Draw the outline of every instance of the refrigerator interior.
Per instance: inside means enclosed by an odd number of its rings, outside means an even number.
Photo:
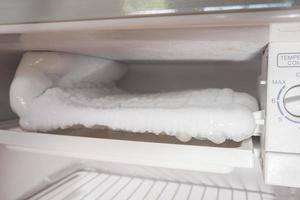
[[[202,198],[213,199],[232,198],[235,191],[245,192],[245,199],[285,199],[294,197],[297,199],[299,191],[295,188],[264,185],[261,163],[262,146],[259,134],[239,143],[230,141],[217,145],[210,142],[193,140],[186,144],[178,141],[170,136],[161,136],[81,129],[76,129],[47,133],[36,133],[23,131],[18,125],[17,117],[11,110],[9,104],[9,87],[23,53],[27,51],[55,51],[94,56],[123,63],[130,69],[125,77],[118,81],[118,86],[131,92],[142,93],[207,88],[231,88],[237,91],[246,92],[261,100],[258,83],[261,72],[261,59],[269,41],[269,27],[265,24],[247,26],[183,27],[154,28],[141,24],[118,28],[107,25],[94,27],[94,22],[74,25],[73,31],[71,24],[62,24],[43,26],[33,24],[29,27],[25,25],[0,26],[0,104],[1,134],[0,157],[1,162],[0,173],[1,180],[0,193],[5,199],[26,198],[67,175],[84,168],[88,173],[105,174],[109,176],[132,177],[144,182],[155,180],[163,182],[162,188],[171,184],[175,187],[193,187],[207,191],[213,189],[212,193],[206,197],[204,192]],[[224,192],[229,194],[220,195]]]

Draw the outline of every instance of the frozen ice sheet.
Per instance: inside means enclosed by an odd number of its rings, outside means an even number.
[[[223,89],[216,89],[194,90],[149,94],[132,94],[120,89],[115,86],[114,82],[126,74],[126,66],[116,62],[86,56],[49,52],[29,52],[23,56],[10,89],[10,99],[12,108],[20,116],[20,125],[25,129],[33,131],[48,131],[60,128],[66,128],[76,125],[81,125],[90,128],[100,125],[113,129],[137,132],[152,132],[158,134],[163,133],[174,136],[183,141],[189,141],[192,137],[201,139],[205,138],[217,143],[224,142],[227,138],[236,141],[240,141],[251,136],[255,128],[255,121],[252,113],[258,109],[256,100],[251,96],[245,93],[239,93],[227,88]]]

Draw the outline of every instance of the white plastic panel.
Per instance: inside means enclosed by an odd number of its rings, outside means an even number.
[[[102,173],[94,171],[78,171],[60,180],[54,184],[30,197],[29,200],[45,200],[49,199],[62,200],[72,199],[73,200],[82,199],[86,200],[90,199],[93,200],[97,199],[102,200],[110,199],[119,200],[188,200],[257,200],[269,200],[276,199],[275,195],[271,193],[263,193],[259,191],[250,191],[232,188],[212,187],[201,185],[196,185],[192,184],[149,179],[136,177],[132,177]]]
[[[220,173],[228,173],[236,167],[247,168],[252,168],[254,160],[253,146],[251,138],[242,142],[241,146],[233,148],[174,144],[147,142],[130,141],[110,139],[91,138],[59,135],[44,134],[7,130],[0,130],[0,144],[4,144],[8,147],[22,151],[42,153],[53,155],[66,156],[74,158],[98,160],[99,161],[116,162],[128,164],[134,164],[148,166],[163,167],[168,168],[201,171]]]
[[[299,21],[298,23],[294,22],[296,23],[279,23],[271,24],[270,29],[270,41],[273,42],[299,42],[300,40],[300,34],[299,36],[300,29],[300,25]]]
[[[278,152],[267,152],[265,156],[265,165],[264,163],[265,171],[265,182],[268,184],[293,187],[300,187],[300,167],[299,169],[300,161],[300,155],[298,154],[276,153]]]
[[[14,50],[17,51],[53,51],[66,52],[94,56],[108,59],[124,61],[139,61],[143,60],[160,61],[176,61],[180,60],[191,61],[202,61],[209,60],[218,61],[222,60],[231,61],[241,61],[250,60],[258,56],[268,42],[268,27],[260,25],[252,26],[244,26],[208,27],[204,28],[190,27],[183,28],[177,27],[170,29],[166,29],[165,27],[149,29],[142,27],[136,27],[132,28],[128,27],[124,30],[120,30],[117,25],[116,29],[108,30],[102,30],[96,26],[86,27],[86,24],[82,24],[76,29],[65,30],[61,29],[62,23],[54,27],[52,31],[35,31],[30,27],[27,33],[23,29],[27,26],[23,25],[0,26],[0,33],[4,33],[13,26],[17,26],[18,32],[25,32],[0,35],[0,51]],[[42,27],[49,27],[47,23]],[[181,21],[180,17],[176,22]],[[147,23],[143,21],[143,25]],[[66,23],[63,27],[67,26]]]

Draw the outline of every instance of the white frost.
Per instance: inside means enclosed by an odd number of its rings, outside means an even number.
[[[86,127],[92,127],[96,125],[102,125],[113,129],[137,132],[152,132],[157,134],[164,133],[175,136],[182,141],[187,141],[193,138],[206,138],[216,143],[220,143],[228,139],[240,141],[251,136],[255,128],[255,123],[252,112],[258,109],[256,100],[248,94],[235,92],[230,89],[211,89],[149,94],[131,94],[116,87],[114,82],[122,77],[126,72],[126,66],[115,62],[92,57],[50,52],[32,52],[24,54],[10,89],[10,99],[12,108],[20,116],[20,125],[25,129],[35,131],[47,131],[81,124]]]

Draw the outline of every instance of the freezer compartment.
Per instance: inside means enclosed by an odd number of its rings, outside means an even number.
[[[121,30],[117,29],[111,30],[93,26],[85,29],[85,26],[78,26],[76,30],[66,30],[60,26],[55,26],[54,32],[40,31],[22,26],[10,27],[13,34],[1,35],[1,43],[6,43],[5,47],[1,45],[1,57],[6,59],[1,65],[2,82],[6,84],[5,89],[0,91],[2,96],[1,108],[9,108],[8,88],[14,73],[24,51],[60,51],[70,53],[78,53],[118,61],[128,66],[128,74],[117,82],[117,86],[128,91],[143,94],[166,91],[227,87],[242,92],[247,92],[258,99],[257,82],[260,71],[260,56],[268,41],[268,30],[267,26],[237,27],[222,27],[192,28],[182,29],[178,27],[171,29],[159,28],[150,30],[144,24],[139,27],[130,26]],[[83,158],[119,163],[131,163],[143,166],[150,166],[222,173],[227,173],[237,168],[252,169],[254,157],[258,157],[260,145],[256,139],[254,148],[252,138],[237,143],[230,141],[217,145],[207,141],[198,141],[193,140],[189,143],[182,143],[174,138],[166,136],[127,134],[107,131],[103,132],[96,130],[67,130],[60,132],[43,133],[20,130],[18,125],[13,125],[8,128],[3,128],[0,135],[0,142],[8,147],[24,151],[46,154],[79,158]],[[3,121],[17,117],[8,111],[1,116]],[[0,27],[2,32],[7,30]]]
[[[118,61],[128,65],[129,71],[127,76],[118,83],[119,87],[130,92],[144,93],[192,89],[201,89],[210,87],[222,88],[227,87],[238,91],[247,92],[257,98],[256,83],[260,68],[260,56],[268,41],[268,26],[260,25],[245,27],[224,26],[202,28],[190,26],[184,29],[178,27],[168,28],[161,27],[150,29],[146,25],[140,26],[130,25],[126,28],[114,27],[107,29],[100,24],[105,21],[98,21],[96,27],[91,22],[79,23],[76,28],[71,30],[63,28],[65,23],[55,25],[45,26],[43,28],[54,26],[50,32],[35,29],[32,25],[0,26],[0,32],[5,33],[9,29],[9,34],[1,34],[1,42],[6,44],[0,47],[1,53],[6,59],[10,58],[18,62],[23,51],[58,51],[93,56]],[[17,66],[6,61],[2,63],[4,69],[14,70]],[[4,73],[2,81],[9,84],[13,76]],[[7,85],[5,90],[0,90],[4,100],[8,100]],[[6,119],[13,117],[13,114],[5,112]],[[7,102],[0,106],[7,109]],[[151,20],[159,22],[159,18]],[[134,22],[135,18],[127,21]]]
[[[61,128],[62,129],[78,125],[82,125],[88,128],[103,127],[118,130],[172,135],[182,141],[188,141],[193,138],[200,139],[208,139],[216,143],[222,143],[227,139],[238,141],[249,138],[253,133],[256,126],[253,113],[258,110],[257,99],[245,93],[236,92],[222,85],[220,89],[212,88],[201,90],[197,88],[182,91],[177,87],[175,92],[161,88],[161,92],[151,93],[146,92],[148,85],[143,81],[138,82],[135,77],[130,80],[134,84],[139,84],[142,92],[128,92],[129,89],[122,89],[121,86],[115,86],[125,77],[128,69],[125,64],[87,56],[52,52],[28,52],[23,56],[10,89],[10,101],[12,108],[20,117],[20,124],[25,130],[36,131],[49,131]],[[213,79],[216,73],[206,74]],[[159,73],[168,73],[159,71]]]
[[[253,158],[259,155],[255,152],[251,138],[237,143],[230,141],[217,145],[207,141],[203,141],[193,140],[189,143],[181,143],[173,137],[165,136],[130,134],[109,131],[89,130],[83,130],[83,129],[59,131],[44,133],[27,132],[19,128],[17,124],[13,124],[3,128],[0,135],[0,142],[11,148],[17,149],[21,151],[37,152],[41,153],[85,159],[92,159],[110,162],[134,164],[144,166],[150,166],[221,173],[228,173],[236,168],[253,168]],[[151,61],[147,60],[139,61],[121,61],[128,66],[128,74],[116,84],[121,88],[131,92],[144,93],[190,89],[201,89],[209,87],[228,87],[240,91],[247,92],[257,97],[256,87],[258,75],[260,71],[260,62],[256,59],[248,61],[175,61]],[[12,78],[12,74],[5,79],[9,82]],[[8,94],[3,92],[4,99],[8,98]],[[16,67],[8,65],[4,67]],[[4,103],[3,107],[9,105]],[[255,144],[259,147],[259,143]]]

